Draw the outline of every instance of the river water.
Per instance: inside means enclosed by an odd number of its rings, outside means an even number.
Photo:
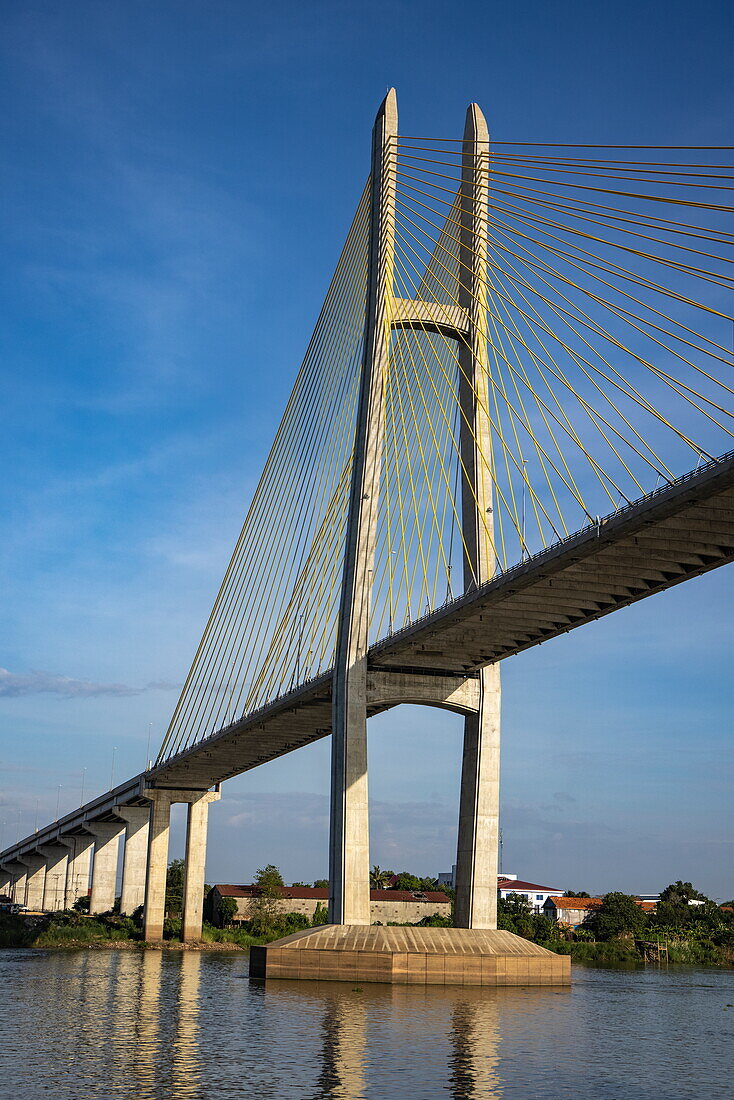
[[[504,1100],[569,1097],[579,1100],[734,1098],[734,971],[688,968],[617,970],[574,967],[571,988],[475,989],[271,981],[265,985],[249,981],[247,957],[241,954],[184,952],[0,950],[0,1096],[5,1100],[117,1100],[215,1100],[260,1098],[312,1100],[404,1097],[408,1100],[498,1098]]]

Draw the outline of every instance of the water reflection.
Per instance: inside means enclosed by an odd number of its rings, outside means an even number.
[[[624,1095],[631,1074],[640,1095],[660,1097],[731,1097],[727,1072],[734,973],[714,971],[576,971],[572,990],[452,988],[273,981],[257,987],[247,980],[247,959],[241,955],[134,951],[109,952],[0,951],[0,1095],[27,1100],[50,1094],[57,1100],[240,1100],[243,1096],[277,1100],[370,1100],[392,1096],[462,1100],[529,1100],[556,1094],[560,1078],[569,1094],[583,1092],[593,1077],[595,1100],[612,1100]],[[686,1053],[683,1060],[670,1056],[678,1044]]]
[[[453,1009],[451,1029],[452,1055],[450,1061],[450,1076],[451,1094],[454,1100],[473,1100],[480,1097],[500,1097],[502,1093],[498,1070],[499,1060],[498,1002],[496,991],[493,995],[467,1000],[459,1000]]]
[[[184,1098],[200,1096],[201,1070],[199,1044],[199,997],[202,955],[198,952],[184,952],[181,957],[177,1004],[178,1008],[176,1034],[173,1046],[173,1057],[171,1069],[171,1089],[174,1096]]]
[[[358,998],[346,999],[327,995],[321,1028],[321,1042],[322,1046],[321,1069],[317,1083],[316,1100],[363,1100],[365,1093],[365,1067],[367,1032],[367,1014],[365,1000]]]
[[[157,950],[144,951],[141,962],[139,974],[139,988],[135,1027],[137,1055],[135,1062],[135,1070],[141,1096],[153,1096],[158,1070],[158,1049],[160,1030],[160,999],[163,958],[161,952]]]

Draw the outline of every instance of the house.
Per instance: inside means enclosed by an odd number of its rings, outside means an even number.
[[[544,886],[518,879],[518,875],[500,872],[498,876],[498,893],[501,898],[506,899],[512,894],[518,894],[526,899],[535,913],[540,913],[545,902],[548,897],[562,896],[564,890]],[[438,885],[448,885],[452,887],[455,885],[456,865],[454,865],[451,872],[438,873]]]
[[[515,875],[504,875],[498,879],[498,891],[501,898],[506,899],[512,894],[520,895],[528,901],[534,913],[539,914],[543,911],[543,907],[549,898],[557,898],[563,895],[562,889],[548,887],[518,879]]]
[[[438,891],[405,891],[391,889],[370,891],[371,922],[385,924],[389,922],[416,923],[424,918],[436,915],[446,917],[450,916],[451,902],[447,895]],[[305,887],[280,887],[280,897],[275,900],[276,911],[280,913],[300,913],[312,920],[317,906],[328,907],[328,890],[323,888]],[[213,923],[219,923],[218,915],[219,903],[224,896],[234,898],[237,904],[237,912],[233,919],[234,923],[248,920],[252,914],[252,902],[261,895],[260,887],[252,885],[236,885],[218,884],[213,886],[207,898],[207,904]]]
[[[603,899],[599,897],[590,898],[567,897],[549,897],[543,907],[543,913],[556,923],[572,928],[577,928],[583,923],[590,909],[601,904]],[[636,898],[636,904],[647,913],[653,911],[656,907],[657,902]]]
[[[601,898],[555,897],[547,898],[543,906],[543,914],[560,925],[571,928],[577,928],[583,923],[590,909],[597,907],[601,904]]]

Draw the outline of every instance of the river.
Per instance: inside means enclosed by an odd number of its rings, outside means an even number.
[[[408,1100],[498,1098],[504,1100],[569,1097],[579,1100],[734,1098],[734,971],[688,968],[617,970],[574,967],[571,988],[476,989],[272,981],[265,985],[249,982],[246,954],[185,952],[0,950],[0,1096],[9,1100],[118,1100],[248,1100],[252,1098],[316,1100],[404,1097]]]

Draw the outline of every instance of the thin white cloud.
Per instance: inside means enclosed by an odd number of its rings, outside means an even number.
[[[177,689],[180,685],[162,681],[151,682],[144,686],[140,687],[114,683],[101,683],[71,678],[39,670],[33,670],[26,674],[15,674],[4,668],[0,668],[0,696],[9,697],[31,696],[43,693],[55,694],[67,698],[78,698],[104,696],[135,696],[154,690],[168,691]]]

